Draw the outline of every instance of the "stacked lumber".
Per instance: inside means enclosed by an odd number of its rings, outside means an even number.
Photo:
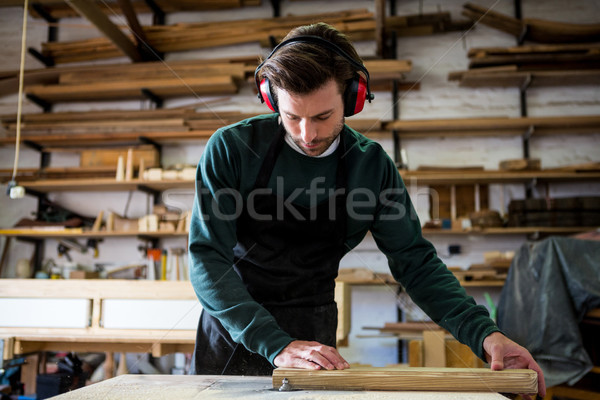
[[[135,98],[141,97],[141,87],[149,89],[168,86],[172,95],[192,96],[196,94],[203,94],[210,89],[211,80],[226,79],[235,85],[235,90],[242,84],[248,83],[254,88],[253,74],[259,60],[258,55],[244,57],[204,59],[181,61],[107,64],[99,65],[84,65],[77,67],[66,66],[24,71],[25,92],[51,102],[58,97],[63,101],[74,92],[80,97],[89,97],[93,100],[118,94],[117,88],[122,92],[128,88],[131,95]],[[378,90],[383,86],[393,80],[402,80],[412,67],[410,60],[382,59],[364,60],[364,65],[369,71],[373,90]],[[0,71],[0,96],[18,92],[18,71]],[[98,97],[95,90],[101,83],[104,87],[106,82],[112,85],[112,91],[100,87]],[[229,85],[219,91],[228,95],[234,88]],[[202,78],[207,85],[196,87],[192,86]],[[155,94],[161,93],[159,89]]]
[[[466,3],[463,10],[463,14],[474,21],[479,22],[512,35],[518,38],[541,43],[568,43],[595,42],[600,41],[600,24],[575,24],[551,21],[529,18],[517,19],[481,6],[470,3]]]
[[[439,12],[435,13],[429,13],[413,15],[399,16],[390,16],[385,18],[385,29],[389,32],[394,31],[399,36],[409,36],[428,35],[452,31],[466,30],[472,27],[473,23],[469,20],[457,21],[453,21],[449,12]]]
[[[194,60],[192,61],[155,62],[108,65],[83,68],[79,70],[68,69],[64,72],[56,68],[54,78],[58,80],[52,83],[34,84],[25,87],[25,93],[47,102],[123,99],[144,99],[143,89],[148,90],[160,98],[229,94],[236,94],[250,68],[246,61],[208,60]]]
[[[545,86],[574,85],[580,84],[593,85],[600,83],[600,44],[559,44],[557,45],[543,45],[521,46],[502,48],[472,48],[468,53],[470,62],[468,71],[453,71],[448,75],[449,80],[455,80],[460,82],[460,86],[473,87]]]
[[[21,128],[22,140],[35,143],[41,146],[57,146],[66,147],[115,143],[127,144],[132,143],[140,143],[140,138],[144,137],[156,141],[165,140],[206,139],[216,130],[222,127],[254,115],[233,111],[221,112],[199,111],[200,107],[190,106],[171,109],[139,110],[113,110],[78,112],[64,112],[28,114],[22,116]],[[0,118],[3,127],[6,131],[6,136],[0,143],[9,143],[14,140],[16,128],[16,115],[7,115]]]
[[[596,196],[583,196],[579,197],[551,198],[546,198],[518,200],[512,200],[509,205],[508,225],[516,227],[593,227],[600,226],[600,197]]]
[[[331,24],[354,40],[373,39],[375,29],[375,21],[372,13],[365,9],[307,15],[257,19],[195,23],[181,23],[165,26],[148,26],[143,28],[148,43],[156,50],[161,53],[173,52],[249,43],[260,43],[269,46],[271,36],[280,41],[293,27],[321,21]],[[51,42],[43,43],[41,54],[53,60],[57,64],[119,57],[124,54],[107,38],[100,37],[91,39],[65,42]],[[129,35],[130,39],[134,41],[133,37]]]
[[[506,280],[508,268],[511,265],[509,260],[508,265],[505,269],[500,268],[505,266],[501,261],[497,262],[498,267],[493,267],[492,264],[484,262],[483,264],[471,264],[467,270],[463,269],[460,267],[447,267],[462,284],[466,282],[473,283],[477,283],[483,286],[487,284],[498,284],[502,285]]]
[[[516,66],[518,71],[550,69],[600,69],[600,44],[556,44],[554,45],[532,45],[507,47],[473,48],[469,50],[468,55],[470,60],[469,69],[478,68],[508,66]]]
[[[600,116],[558,116],[554,117],[526,117],[514,118],[502,117],[480,118],[446,119],[414,120],[396,120],[383,123],[383,129],[396,131],[400,137],[416,138],[442,136],[488,136],[511,135],[524,135],[529,129],[535,135],[543,134],[570,133],[596,133],[600,131]]]
[[[109,110],[78,112],[63,112],[28,114],[21,115],[21,140],[43,147],[69,147],[114,144],[128,145],[142,142],[144,138],[157,142],[170,142],[181,140],[207,139],[219,128],[256,115],[237,111],[204,111],[207,104],[201,104],[168,109],[140,110]],[[14,143],[16,131],[16,114],[0,116],[0,122],[5,132],[5,137],[0,137],[0,145]],[[381,131],[381,121],[368,119],[348,119],[347,124],[358,131]]]
[[[231,9],[252,6],[259,6],[262,0],[204,0],[200,1],[196,0],[154,0],[155,5],[164,13],[170,13],[180,11],[196,11],[219,10]],[[35,18],[45,18],[39,11],[55,19],[77,17],[80,15],[74,10],[63,0],[35,0],[36,8],[30,5],[29,10],[29,14]],[[94,2],[108,15],[121,14],[121,9],[117,2],[108,2],[98,0]],[[132,6],[137,14],[153,12],[146,1],[140,0],[131,0]],[[0,6],[8,6],[23,5],[23,0],[4,0],[0,2]]]

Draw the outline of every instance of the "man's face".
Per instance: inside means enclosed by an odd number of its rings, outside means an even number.
[[[338,89],[336,82],[332,79],[320,88],[308,94],[303,95],[293,94],[277,87],[278,105],[281,117],[285,128],[297,145],[309,156],[317,156],[325,152],[341,132],[344,122],[344,117],[342,97]]]

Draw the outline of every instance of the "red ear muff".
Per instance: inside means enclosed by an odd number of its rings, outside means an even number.
[[[363,110],[368,91],[366,80],[361,76],[357,74],[355,78],[352,79],[348,82],[344,96],[344,116],[348,117],[356,114]]]
[[[362,72],[365,76],[364,78],[356,72],[355,77],[348,82],[346,90],[343,97],[344,105],[344,116],[350,116],[355,115],[363,109],[366,99],[370,102],[374,99],[374,95],[370,92],[369,83],[369,73],[362,63],[355,60],[335,44],[324,39],[318,36],[308,35],[301,35],[283,41],[274,48],[264,61],[261,62],[255,70],[254,77],[257,88],[259,98],[261,102],[266,103],[271,110],[275,112],[279,112],[276,100],[272,94],[269,82],[266,78],[259,82],[259,75],[262,67],[280,48],[296,42],[313,43],[318,44],[337,54],[345,59],[358,71]]]
[[[274,112],[278,112],[278,108],[273,96],[272,96],[270,84],[267,78],[264,78],[260,83],[260,89],[259,98]]]

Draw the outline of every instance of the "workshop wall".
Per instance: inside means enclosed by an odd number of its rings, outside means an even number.
[[[402,119],[520,116],[519,89],[464,89],[447,79],[448,72],[468,69],[467,50],[472,47],[515,46],[515,38],[480,24],[468,31],[398,39],[398,58],[412,60],[413,69],[407,76],[407,81],[420,83],[420,89],[402,93],[399,109]],[[481,165],[489,169],[497,169],[499,160],[522,157],[521,139],[517,137],[486,138],[434,138],[402,140],[410,170],[425,165]],[[383,365],[397,362],[397,342],[393,339],[362,339],[355,336],[368,333],[361,326],[378,326],[396,320],[395,295],[392,288],[354,288],[353,329],[349,347],[341,350],[349,361]],[[583,87],[533,88],[528,91],[529,116],[600,115],[600,89]],[[600,133],[592,135],[570,135],[532,138],[531,157],[542,159],[543,168],[600,160]],[[484,252],[516,250],[527,238],[523,236],[464,236],[456,237],[433,235],[431,239],[445,262],[465,268],[482,260]],[[133,219],[150,212],[151,200],[143,193],[94,193],[92,202],[89,193],[52,193],[50,199],[79,213],[94,216],[101,210],[114,210]],[[565,22],[600,23],[600,1],[572,0],[567,6],[563,0],[538,1],[523,0],[523,16]],[[0,71],[19,69],[23,9],[3,7],[0,11]],[[105,239],[100,245],[100,257],[72,252],[74,262],[84,264],[105,263],[117,266],[145,260],[135,239]],[[267,111],[247,85],[239,94],[224,100],[207,97],[168,101],[165,107],[207,102],[207,110],[217,113],[228,110],[262,113]],[[235,11],[190,12],[167,15],[167,23],[262,18],[272,17],[270,2],[263,0],[263,5]],[[366,8],[374,12],[373,1],[284,1],[281,5],[282,15]],[[387,261],[368,236],[361,245],[342,260],[342,267],[367,267],[378,272],[387,272]],[[257,43],[197,51],[168,54],[167,60],[223,57],[245,55],[268,54]],[[464,0],[451,0],[440,2],[410,0],[397,3],[397,15],[443,10],[451,12],[453,19],[462,19],[461,12]],[[29,197],[13,201],[3,194],[0,198],[0,226],[7,228],[36,209],[36,199]],[[164,166],[181,163],[196,164],[203,148],[202,142],[180,146],[165,146],[162,162]],[[80,39],[99,35],[86,20],[74,18],[62,20],[58,40]],[[505,209],[511,199],[524,197],[523,185],[490,185],[490,208]],[[125,102],[94,102],[56,105],[55,111],[126,108],[131,109],[150,108],[146,102],[129,101]],[[389,93],[377,92],[375,101],[367,106],[359,118],[392,119],[392,99]],[[552,185],[552,195],[599,195],[600,183],[565,183]],[[33,247],[25,242],[12,242],[4,277],[14,276],[14,266],[19,259],[30,257]],[[430,208],[428,192],[406,182],[422,222],[428,221]],[[39,49],[40,43],[46,40],[45,22],[28,18],[27,45]],[[166,202],[191,206],[193,191],[165,191],[163,197]],[[514,13],[512,0],[480,0],[475,3],[510,15]],[[38,154],[22,147],[19,167],[38,167]],[[0,97],[0,114],[16,113],[17,95]],[[13,148],[0,148],[0,168],[11,168],[14,159]],[[362,57],[375,55],[375,42],[357,42],[356,46]],[[46,257],[60,263],[56,250],[56,242],[49,239],[46,243]],[[68,156],[52,158],[53,166],[67,166],[77,162]],[[447,254],[449,244],[460,244],[462,254],[451,256]],[[38,61],[26,55],[26,69],[42,68]],[[24,100],[24,112],[40,112],[39,107]],[[378,139],[391,155],[392,139]],[[165,246],[186,245],[184,240],[170,239]],[[483,290],[469,290],[481,302]],[[123,17],[113,17],[114,22],[124,23]],[[141,16],[142,23],[148,23],[147,16]],[[4,246],[5,238],[0,238],[0,246]],[[495,299],[499,293],[497,289],[492,294]]]

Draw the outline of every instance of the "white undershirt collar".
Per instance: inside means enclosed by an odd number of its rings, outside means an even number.
[[[306,154],[297,144],[292,138],[290,133],[286,131],[285,136],[285,140],[288,145],[293,149],[303,155],[316,158],[322,158],[331,155],[337,148],[339,144],[340,140],[339,134],[326,151],[319,155],[315,156],[311,156]]]

